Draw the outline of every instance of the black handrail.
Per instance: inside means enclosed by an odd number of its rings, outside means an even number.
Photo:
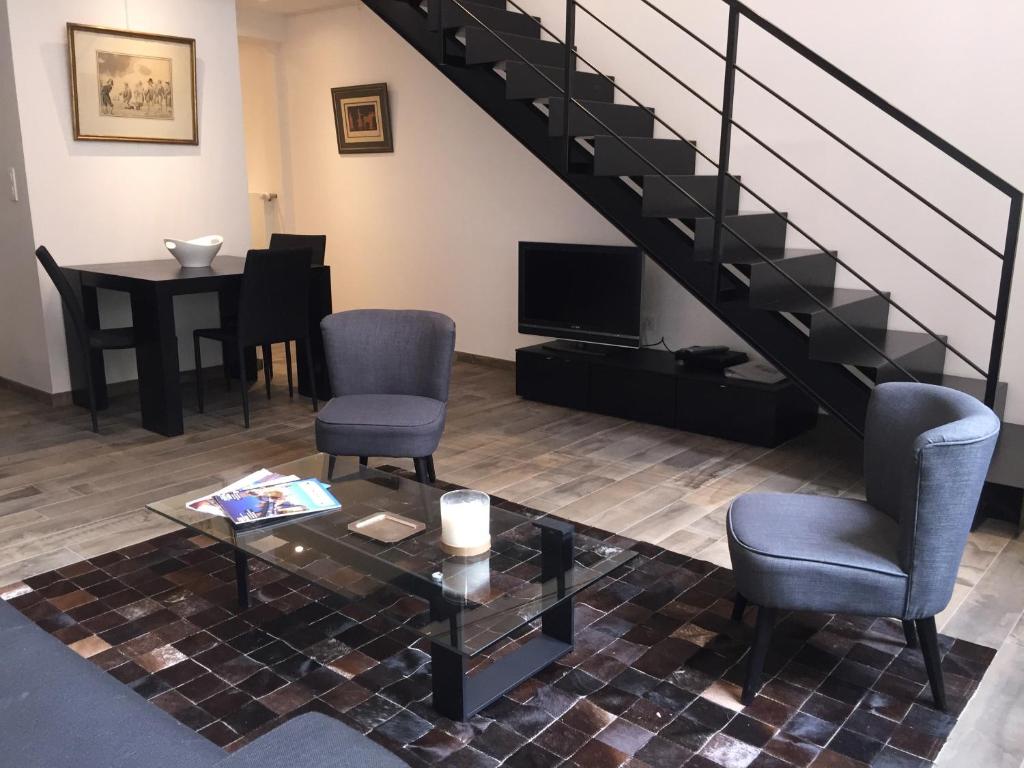
[[[816,295],[783,270],[738,232],[723,222],[721,227],[792,284],[807,297],[876,352],[902,374],[912,381],[917,381],[916,377],[888,355],[868,337],[832,310]],[[658,175],[686,197],[710,217],[714,217],[714,213],[708,209],[626,141],[623,137],[612,129],[577,99],[573,99],[571,104],[565,103],[566,111],[573,105],[579,108],[635,156],[646,164]],[[480,19],[459,0],[448,0],[459,7],[483,29],[493,36],[506,49],[535,73],[564,94],[566,85],[556,83],[492,28]],[[571,145],[572,137],[567,135],[566,140]],[[519,7],[513,0],[507,0],[514,6]],[[579,4],[569,0],[572,7]],[[440,25],[443,33],[443,17]],[[569,77],[568,69],[565,76]]]
[[[578,108],[702,211],[715,219],[713,255],[715,264],[720,266],[723,232],[727,232],[910,379],[917,380],[873,342],[832,311],[820,298],[804,287],[726,223],[723,216],[725,183],[730,178],[808,239],[933,338],[986,378],[985,402],[992,406],[995,400],[1024,194],[988,169],[892,105],[737,0],[723,0],[729,7],[728,52],[724,55],[648,0],[639,0],[727,63],[722,111],[576,0],[566,0],[566,32],[564,40],[565,62],[563,84],[556,83],[458,0],[450,0],[527,66],[564,95],[563,131],[565,146],[565,173],[569,175],[573,138],[569,133],[570,108]],[[1002,254],[956,220],[741,67],[736,64],[740,15],[743,15],[909,129],[1011,198],[1005,245]],[[996,311],[991,312],[856,211],[731,117],[737,71],[767,91],[950,223],[1003,260]],[[994,321],[988,371],[982,369],[800,228],[747,186],[727,173],[732,130],[734,126],[929,272]],[[715,212],[708,209],[625,140],[572,95],[576,59],[582,61],[640,107],[642,103],[575,51],[575,13],[577,6],[722,117],[719,160],[716,164],[703,151],[698,153],[719,168]],[[662,119],[653,117],[681,140],[687,140]],[[442,64],[445,34],[441,2]],[[716,268],[715,286],[716,296],[721,269]],[[513,0],[507,1],[521,12],[528,13]],[[558,41],[558,37],[541,24],[541,28]]]

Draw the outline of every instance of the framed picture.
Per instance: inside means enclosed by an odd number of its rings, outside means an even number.
[[[69,23],[67,27],[69,51],[73,128],[75,140],[143,142],[197,145],[198,141],[195,44],[193,39],[112,29]]]
[[[374,84],[333,88],[332,93],[339,154],[390,152],[394,151],[391,127],[387,84]]]

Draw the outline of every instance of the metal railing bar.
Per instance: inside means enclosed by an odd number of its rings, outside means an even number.
[[[903,253],[918,265],[940,281],[993,321],[996,315],[897,241],[892,237],[788,159],[742,125],[734,120],[732,125],[822,193],[886,241]],[[1003,254],[999,254],[1001,260]]]
[[[1003,259],[1003,253],[915,190],[879,164],[868,157],[837,134],[749,72],[737,65],[736,70],[814,126],[900,188],[959,230],[999,258]]]
[[[738,0],[722,0],[729,5],[735,5],[744,16],[819,68],[931,144],[1009,196],[1021,193],[1018,189],[973,158],[917,121],[786,32]]]
[[[733,228],[723,222],[722,228],[769,266],[785,278],[829,315],[859,338],[884,359],[913,381],[919,380],[889,356],[871,340],[837,314],[816,295],[779,267]],[[869,281],[828,250],[795,224],[787,222],[825,253],[925,331],[941,344],[958,356],[971,367],[983,376],[988,374],[938,336]],[[691,194],[680,186],[592,112],[580,100],[572,99],[573,103],[628,150],[711,218],[715,215]],[[552,80],[498,33],[462,4],[460,0],[451,1],[462,8],[473,20],[494,37],[512,54],[559,91],[563,91],[562,86]],[[768,207],[774,215],[782,216],[781,212],[775,209],[756,193],[741,185],[757,199]]]
[[[1005,257],[1002,270],[996,312],[997,318],[993,332],[986,386],[985,401],[990,406],[994,404],[1001,366],[1006,322],[1008,316],[1013,274],[1024,202],[1024,194],[1018,193],[1011,197],[1005,244]]]
[[[655,5],[649,0],[640,0],[640,2],[649,7],[661,16],[686,34],[703,47],[724,61],[727,56],[714,47],[673,17],[668,14],[662,9]]]

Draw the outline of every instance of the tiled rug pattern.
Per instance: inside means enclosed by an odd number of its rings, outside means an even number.
[[[733,583],[729,570],[589,528],[586,533],[637,549],[640,557],[576,599],[577,649],[464,724],[451,722],[431,710],[428,647],[412,631],[385,618],[371,601],[349,602],[253,560],[252,608],[238,610],[230,548],[181,531],[4,587],[2,596],[47,631],[170,714],[219,745],[234,749],[299,713],[317,711],[334,716],[395,751],[412,766],[636,768],[764,768],[810,766],[909,768],[931,764],[995,654],[990,649],[942,637],[943,662],[952,715],[932,710],[921,654],[904,647],[900,624],[891,621],[798,614],[784,616],[776,630],[764,688],[750,707],[737,701],[753,615],[741,626],[729,621]],[[508,651],[518,639],[492,650],[492,657]],[[523,509],[496,498],[492,503]]]

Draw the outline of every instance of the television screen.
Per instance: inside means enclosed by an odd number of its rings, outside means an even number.
[[[640,342],[643,255],[639,248],[520,242],[519,259],[519,333],[556,337],[573,340],[636,347]]]

